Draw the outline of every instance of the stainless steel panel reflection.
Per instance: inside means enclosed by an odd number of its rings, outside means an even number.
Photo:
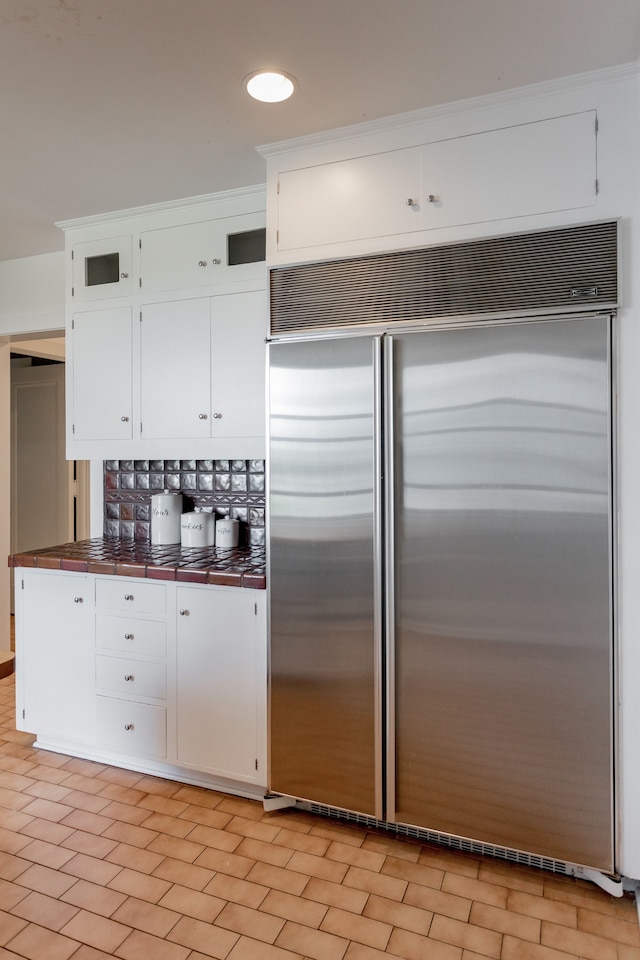
[[[608,870],[612,869],[611,594],[610,549],[610,432],[607,318],[410,334],[394,338],[396,397],[396,624],[395,701],[396,794],[391,801],[398,821]]]
[[[270,787],[273,791],[376,815],[376,660],[379,640],[376,636],[374,549],[375,384],[373,358],[377,340],[367,339],[270,344],[270,539],[269,558],[270,612]]]

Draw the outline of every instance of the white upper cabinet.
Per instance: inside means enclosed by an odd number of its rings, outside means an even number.
[[[210,436],[210,298],[195,299],[146,304],[141,311],[140,341],[141,347],[141,438],[194,438]]]
[[[421,228],[421,219],[416,204],[420,193],[420,152],[417,147],[400,150],[283,172],[279,176],[278,213],[278,250],[284,250],[341,242],[374,236],[398,234]]]
[[[511,218],[593,205],[596,199],[596,142],[595,111],[587,112],[505,128],[465,137],[428,144],[421,148],[423,189],[420,200],[423,227],[427,229]]]
[[[266,338],[268,322],[268,300],[266,289],[219,296],[211,299],[211,384],[212,402],[211,435],[216,438],[251,437],[260,438],[265,436],[265,394]]]
[[[75,244],[71,250],[72,264],[72,281],[71,298],[74,303],[103,300],[131,295],[132,285],[132,242],[130,234],[104,239],[92,240]]]
[[[67,236],[67,334],[70,347],[67,369],[67,455],[68,459],[175,458],[261,459],[265,456],[264,342],[267,330],[267,272],[265,258],[265,190],[252,188],[129,211],[62,224]]]
[[[140,289],[143,296],[181,289],[189,289],[250,280],[265,277],[265,240],[264,213],[260,212],[172,226],[142,232],[140,236]]]
[[[420,145],[315,164],[296,165],[296,153],[278,163],[275,228],[275,259],[285,261],[297,258],[311,259],[333,255],[327,246],[343,244],[337,255],[359,253],[358,243],[381,237],[381,248],[394,247],[394,238],[422,233],[414,244],[435,242],[438,229],[589,207],[596,203],[596,111],[587,111],[426,142]]]
[[[73,313],[71,322],[67,385],[67,441],[104,440],[131,440],[133,424],[132,401],[132,312],[129,306]]]

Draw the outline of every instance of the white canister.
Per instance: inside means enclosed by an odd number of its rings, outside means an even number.
[[[151,545],[179,544],[181,542],[180,521],[182,510],[182,494],[165,490],[162,494],[154,494],[151,498]]]
[[[181,545],[186,548],[206,547],[214,545],[215,532],[214,519],[212,514],[204,511],[200,508],[195,508],[193,512],[183,513],[180,518],[181,538]]]
[[[239,521],[226,517],[219,519],[216,523],[216,545],[218,549],[230,549],[238,546],[239,534]]]

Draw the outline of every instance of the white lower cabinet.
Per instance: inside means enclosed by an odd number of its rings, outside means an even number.
[[[178,587],[177,668],[177,758],[179,762],[231,779],[264,783],[264,690],[266,683],[264,632],[264,606],[258,592],[241,589]]]
[[[167,728],[166,707],[124,699],[119,699],[98,695],[96,699],[96,720],[101,745],[127,755],[138,754],[165,759],[167,754]]]
[[[93,578],[85,575],[55,571],[40,571],[19,568],[15,571],[16,661],[16,724],[18,729],[79,744],[91,742],[94,735],[93,713],[92,646],[90,641],[93,621]]]
[[[218,777],[228,789],[233,782],[261,787],[266,783],[266,607],[264,591],[80,574],[16,568],[17,727],[35,734],[44,747],[178,778],[215,784]]]
[[[167,711],[169,685],[170,653],[166,640],[171,631],[173,607],[170,587],[165,583],[120,577],[96,579],[94,678],[95,693],[96,742],[102,747],[126,754],[165,759],[169,753]]]

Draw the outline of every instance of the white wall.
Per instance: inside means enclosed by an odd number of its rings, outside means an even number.
[[[0,261],[0,335],[29,334],[43,331],[65,329],[65,268],[63,251],[9,261]]]
[[[64,329],[65,323],[64,297],[65,281],[64,253],[60,252],[15,260],[0,262],[0,647],[9,647],[10,585],[10,572],[6,562],[11,550],[10,541],[11,413],[10,366],[11,345],[9,337]]]

